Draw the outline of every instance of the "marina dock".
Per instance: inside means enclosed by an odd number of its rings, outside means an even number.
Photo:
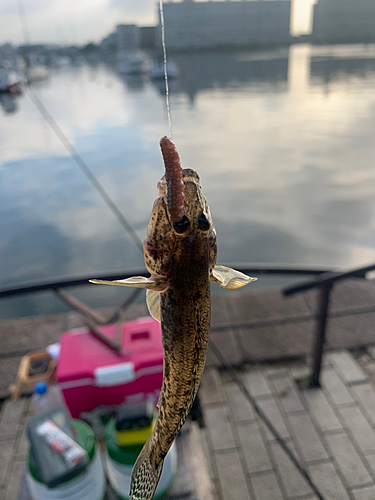
[[[351,279],[336,284],[331,294],[321,389],[299,390],[295,379],[309,373],[308,362],[316,326],[316,291],[311,291],[285,298],[278,287],[259,291],[233,291],[213,296],[211,338],[227,361],[234,366],[238,375],[326,500],[373,500],[375,496],[375,390],[375,353],[371,346],[375,344],[375,281],[363,279]],[[215,500],[311,500],[316,498],[310,486],[286,456],[275,439],[210,349],[200,391],[204,427],[198,430],[206,458],[205,462],[211,481],[211,492]],[[0,419],[0,499],[15,500],[19,498],[19,485],[23,474],[27,445],[24,425],[29,411],[29,400],[26,396],[15,402],[8,399],[8,385],[14,381],[20,359],[25,352],[46,346],[57,341],[62,332],[84,324],[78,312],[9,320],[0,322],[0,394],[3,399]],[[134,304],[128,309],[122,320],[129,320],[147,314],[145,305]]]

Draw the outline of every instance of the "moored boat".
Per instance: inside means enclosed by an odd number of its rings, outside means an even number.
[[[4,67],[0,68],[0,93],[9,93],[13,95],[21,94],[21,89],[22,79],[14,70]]]
[[[154,62],[154,63],[150,70],[149,74],[151,79],[155,80],[162,79],[165,77],[164,65],[163,62]],[[176,64],[172,61],[168,61],[166,66],[167,68],[167,72],[168,78],[174,78],[178,77],[179,73],[179,70]]]

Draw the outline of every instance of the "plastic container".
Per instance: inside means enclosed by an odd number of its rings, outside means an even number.
[[[121,352],[117,353],[92,335],[87,327],[63,333],[60,343],[61,347],[56,374],[56,379],[61,388],[67,405],[73,418],[79,418],[82,412],[88,412],[100,405],[119,405],[124,403],[139,402],[151,399],[156,405],[162,384],[163,366],[163,354],[160,323],[150,317],[120,324],[106,325],[100,327],[101,332],[109,338],[114,339],[121,336]]]
[[[55,487],[74,478],[86,470],[88,463],[88,457],[87,453],[83,447],[80,437],[73,426],[66,407],[60,406],[51,410],[35,416],[29,419],[27,423],[27,434],[30,444],[30,452],[38,470],[38,474],[42,482],[50,488]]]
[[[104,472],[99,449],[97,449],[93,433],[90,427],[83,422],[76,420],[72,422],[81,439],[84,447],[89,457],[89,464],[86,470],[78,476],[73,479],[52,488],[48,488],[42,481],[39,474],[31,453],[29,451],[26,473],[26,480],[32,500],[100,500],[104,499],[106,485]]]
[[[61,392],[58,386],[54,385],[49,386],[46,381],[39,381],[34,386],[34,393],[31,400],[31,409],[35,415],[39,415],[46,412],[62,406],[66,407],[65,406],[65,402]]]
[[[154,406],[150,401],[137,404],[125,405],[119,407],[116,413],[115,434],[116,440],[120,447],[134,445],[143,445],[152,433],[156,423],[157,416],[155,412]]]
[[[104,454],[107,477],[113,489],[121,500],[129,500],[130,482],[131,474],[133,466],[144,444],[133,446],[119,446],[116,439],[115,430],[115,419],[111,419],[106,427],[105,438],[105,449]],[[161,476],[155,492],[154,500],[160,500],[166,496],[172,484],[176,474],[177,466],[177,450],[174,442],[165,459]]]

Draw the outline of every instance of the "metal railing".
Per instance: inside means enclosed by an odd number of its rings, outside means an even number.
[[[70,277],[56,280],[42,280],[37,283],[26,283],[0,288],[0,299],[38,292],[81,286],[90,286],[89,279],[113,280],[124,279],[134,276],[148,276],[149,273],[144,269],[132,270],[129,272],[109,272],[101,274],[90,273],[88,276]],[[330,269],[319,267],[298,265],[266,263],[253,264],[247,263],[226,263],[225,265],[229,267],[233,267],[241,272],[260,275],[302,275],[318,276],[330,271]]]
[[[375,264],[370,266],[343,272],[334,271],[326,268],[307,266],[297,266],[278,264],[265,264],[229,263],[227,267],[234,267],[242,272],[254,275],[303,276],[314,276],[313,280],[286,287],[281,291],[285,296],[289,296],[319,287],[317,314],[304,314],[297,316],[285,318],[268,318],[236,323],[217,325],[212,327],[211,331],[220,331],[230,329],[253,328],[260,326],[269,326],[291,322],[300,322],[316,318],[317,323],[312,354],[313,361],[311,374],[305,379],[300,381],[300,387],[319,387],[322,357],[325,343],[329,307],[330,293],[335,283],[352,277],[365,278],[367,273],[375,270]],[[93,275],[61,279],[57,280],[47,280],[36,283],[27,283],[7,288],[0,289],[0,299],[46,291],[50,291],[56,294],[59,298],[81,314],[92,333],[116,351],[120,348],[119,344],[106,338],[97,327],[101,325],[118,321],[121,315],[134,301],[142,289],[135,289],[113,314],[107,318],[69,294],[63,289],[89,285],[89,279],[94,278],[108,280],[124,279],[135,275],[142,276],[149,275],[145,269],[128,272],[104,273],[100,275]],[[350,314],[357,314],[372,311],[373,307],[362,307],[332,314],[332,318]]]
[[[314,388],[321,387],[320,378],[322,359],[326,337],[326,329],[329,316],[329,310],[330,294],[334,286],[337,282],[356,277],[365,278],[367,273],[375,270],[375,264],[373,265],[340,273],[335,273],[329,272],[322,275],[314,280],[292,286],[285,287],[282,292],[286,297],[294,294],[317,288],[319,289],[318,299],[316,332],[312,352],[312,370],[310,375],[306,378],[299,381],[300,388]]]

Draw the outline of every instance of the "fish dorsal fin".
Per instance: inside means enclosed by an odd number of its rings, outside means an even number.
[[[91,283],[98,284],[114,285],[132,287],[149,289],[150,290],[164,290],[166,286],[166,283],[164,279],[152,278],[148,278],[141,276],[135,276],[127,279],[111,281],[104,280],[100,280],[92,279],[94,280],[89,280]]]
[[[156,320],[160,322],[161,322],[160,311],[160,293],[156,291],[147,290],[146,293],[146,301],[149,312],[152,317]]]
[[[212,272],[212,276],[211,280],[215,281],[221,287],[227,289],[235,289],[240,288],[252,282],[257,280],[257,278],[253,278],[246,275],[241,272],[225,266],[218,265],[214,267]]]

